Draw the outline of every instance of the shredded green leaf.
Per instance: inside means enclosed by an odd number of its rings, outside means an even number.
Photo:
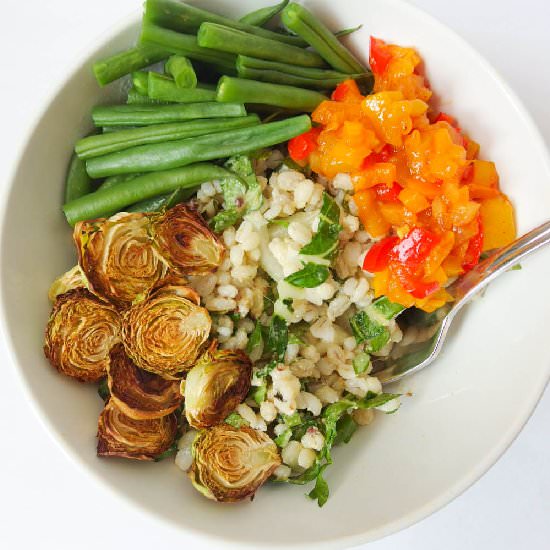
[[[244,426],[248,426],[250,424],[236,412],[232,412],[225,418],[224,422],[238,429],[239,429]]]
[[[97,390],[99,395],[103,401],[107,401],[109,399],[110,395],[110,390],[109,390],[107,377],[104,377],[99,383],[98,389]]]
[[[292,436],[292,430],[289,428],[287,428],[278,436],[274,439],[275,444],[283,449],[289,442]]]
[[[381,296],[372,303],[372,307],[385,318],[389,320],[393,319],[395,317],[405,309],[402,305],[395,303],[391,302],[386,296]]]
[[[312,263],[305,264],[303,269],[291,274],[285,278],[285,281],[296,287],[303,288],[314,288],[325,282],[328,278],[330,273],[328,267]]]
[[[300,254],[304,256],[316,256],[322,258],[331,258],[338,246],[338,240],[340,232],[342,228],[339,224],[340,208],[333,198],[325,192],[323,195],[323,202],[321,210],[317,233],[314,235],[312,240],[300,250]]]
[[[370,353],[379,351],[390,340],[390,334],[388,328],[372,320],[365,311],[360,311],[353,316],[349,322],[356,340],[358,344],[366,342],[366,350]]]
[[[274,315],[271,320],[266,346],[266,350],[273,355],[274,360],[280,362],[284,361],[284,357],[288,343],[288,327],[286,321],[278,315]]]

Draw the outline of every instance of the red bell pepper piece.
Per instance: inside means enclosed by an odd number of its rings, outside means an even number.
[[[362,163],[361,170],[369,169],[368,168],[377,163],[383,162],[389,162],[394,150],[392,146],[388,144],[386,144],[379,153],[372,153],[365,157]]]
[[[417,299],[422,299],[437,291],[440,287],[439,282],[431,282],[427,283],[422,281],[417,277],[415,277],[407,267],[403,265],[394,265],[393,270],[397,277],[403,289]]]
[[[363,270],[374,273],[384,270],[388,266],[390,259],[390,254],[392,249],[399,241],[399,237],[387,237],[375,243],[368,251],[364,259],[363,266]]]
[[[312,129],[289,140],[288,147],[289,154],[292,159],[297,162],[305,160],[317,147],[317,139],[321,131],[321,128],[312,128]]]
[[[395,181],[392,186],[393,187],[389,187],[385,184],[379,184],[373,187],[377,197],[377,199],[383,202],[399,202],[398,196],[403,188]]]
[[[392,58],[392,56],[384,41],[371,36],[370,39],[370,51],[369,62],[371,69],[375,74],[379,75],[383,74]]]
[[[433,248],[439,243],[440,239],[437,235],[426,229],[419,227],[414,227],[392,250],[391,255],[393,260],[405,266],[415,266],[424,261]]]
[[[331,99],[334,101],[344,101],[349,89],[346,83],[344,82],[343,82],[337,85],[337,86],[331,95]]]
[[[475,267],[479,262],[483,246],[483,228],[482,224],[481,217],[478,217],[478,225],[479,229],[477,234],[469,240],[468,246],[464,257],[464,261],[462,267],[465,272],[469,271]]]

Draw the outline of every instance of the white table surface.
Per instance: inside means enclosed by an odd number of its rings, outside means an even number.
[[[25,400],[12,367],[0,348],[0,362],[5,372],[0,390],[0,549],[105,549],[130,547],[135,550],[175,545],[180,548],[201,548],[200,543],[145,516],[94,483],[69,461],[45,431]],[[515,550],[522,547],[537,550],[550,549],[550,394],[548,390],[526,427],[501,460],[473,487],[442,510],[409,529],[369,545],[369,549],[445,550],[482,549]],[[2,77],[0,81],[0,159],[0,185],[6,185],[16,151],[41,100],[79,50],[93,42],[107,26],[123,17],[138,6],[141,0],[2,0],[0,47],[2,54]],[[544,0],[414,0],[416,4],[456,30],[484,55],[504,76],[521,98],[539,126],[546,141],[550,145],[550,73],[548,57],[550,50],[550,5]]]

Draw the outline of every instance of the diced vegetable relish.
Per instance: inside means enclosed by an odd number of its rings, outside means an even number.
[[[331,179],[339,173],[350,173],[354,186],[354,199],[361,222],[372,237],[379,240],[366,255],[364,269],[372,273],[376,296],[386,295],[392,302],[408,307],[415,306],[427,311],[433,311],[453,299],[444,287],[477,264],[483,251],[508,245],[516,236],[513,206],[500,190],[498,174],[493,162],[479,159],[479,145],[468,137],[448,114],[433,112],[429,102],[432,92],[419,70],[421,59],[414,49],[386,44],[381,40],[372,38],[370,63],[375,76],[374,93],[363,97],[354,81],[348,80],[338,85],[330,100],[322,102],[311,116],[317,128],[290,141],[288,149],[296,162],[310,164],[313,171]]]

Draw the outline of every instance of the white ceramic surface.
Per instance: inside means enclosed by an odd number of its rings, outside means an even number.
[[[321,511],[304,497],[301,487],[265,487],[251,505],[219,506],[202,499],[192,490],[184,476],[169,463],[139,464],[96,459],[94,452],[95,420],[101,405],[93,389],[58,376],[43,360],[40,344],[49,306],[45,295],[51,280],[74,262],[69,232],[59,211],[65,167],[74,140],[89,128],[88,109],[98,101],[108,101],[119,89],[99,91],[89,71],[90,60],[128,45],[136,35],[136,25],[112,29],[101,48],[81,58],[75,70],[46,106],[25,148],[6,199],[0,257],[4,327],[10,339],[15,362],[39,415],[66,451],[96,477],[138,505],[185,529],[235,545],[272,546],[293,544],[318,548],[345,546],[371,540],[415,522],[452,499],[480,476],[498,457],[521,428],[545,386],[550,371],[549,344],[545,334],[550,320],[548,279],[550,258],[544,253],[526,262],[522,271],[509,274],[490,288],[486,296],[466,310],[452,336],[445,354],[434,367],[403,383],[402,390],[413,392],[398,415],[380,418],[373,427],[358,433],[350,445],[335,451],[335,464],[327,477],[333,494]],[[330,1],[307,2],[336,29],[364,20],[366,26],[350,41],[366,55],[369,33],[400,43],[415,45],[426,61],[428,76],[445,110],[459,117],[462,127],[481,142],[484,155],[497,162],[503,186],[516,205],[520,232],[546,219],[550,210],[550,167],[542,142],[518,102],[494,72],[460,39],[417,10],[392,0],[340,1],[337,13]],[[203,3],[229,14],[230,6],[220,0]],[[259,4],[250,0],[239,2],[238,15]]]

